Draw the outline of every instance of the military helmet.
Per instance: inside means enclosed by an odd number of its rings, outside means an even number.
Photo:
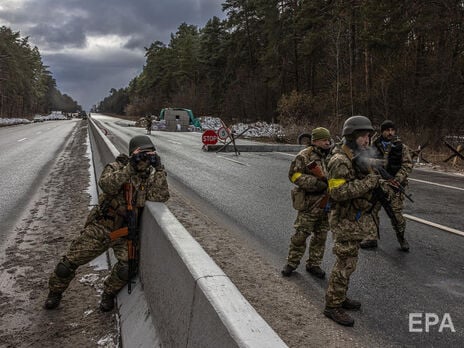
[[[374,128],[372,126],[371,122],[367,117],[358,115],[359,116],[353,116],[347,119],[344,123],[342,132],[342,136],[352,135],[355,131],[365,131],[374,132]]]
[[[132,154],[138,147],[142,150],[150,150],[155,151],[155,147],[151,140],[148,136],[142,135],[137,135],[139,136],[135,136],[130,140],[129,145],[129,155],[133,155]]]

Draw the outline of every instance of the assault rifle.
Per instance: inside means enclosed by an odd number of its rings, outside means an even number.
[[[380,166],[379,167],[375,167],[374,170],[378,172],[383,179],[387,181],[385,182],[396,191],[402,193],[407,199],[413,203],[415,202],[412,198],[411,194],[407,194],[404,187],[395,179],[393,175],[392,175],[384,168]]]
[[[353,163],[365,174],[372,173],[377,171],[384,180],[388,180],[392,178],[390,174],[383,168],[378,160],[371,158],[361,157],[359,154],[352,159]],[[392,208],[391,203],[386,192],[378,185],[372,192],[372,196],[370,214],[377,202],[379,202],[394,225],[398,225],[398,220],[397,220]],[[377,226],[377,233],[379,236],[379,226]],[[388,174],[391,178],[384,177]]]
[[[387,195],[380,186],[378,186],[373,190],[372,195],[372,200],[371,202],[373,205],[370,211],[371,213],[377,201],[378,202],[379,202],[384,209],[387,215],[395,226],[398,225],[398,221],[394,213],[390,202]]]
[[[138,227],[136,219],[136,215],[132,205],[133,191],[133,187],[131,183],[125,183],[124,188],[125,198],[127,206],[127,216],[126,214],[128,232],[127,236],[128,256],[128,293],[130,294],[132,290],[132,286],[135,282],[132,281],[132,278],[136,276],[137,270],[137,251],[138,231]]]
[[[402,193],[408,200],[414,203],[411,194],[407,194],[404,187],[396,180],[394,176],[389,173],[384,167],[384,159],[379,159],[367,157],[363,157],[362,155],[358,155],[353,158],[353,161],[360,170],[364,173],[370,173],[377,172],[385,181],[388,185],[394,189],[394,191]]]
[[[132,284],[136,283],[131,279],[136,276],[137,272],[137,244],[139,231],[136,216],[135,211],[132,205],[133,193],[133,186],[129,183],[125,183],[123,186],[127,208],[127,212],[126,217],[127,227],[123,227],[110,233],[110,239],[113,241],[124,236],[127,240],[128,254],[128,293],[131,294],[132,288]]]

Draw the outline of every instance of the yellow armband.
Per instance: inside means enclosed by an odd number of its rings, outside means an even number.
[[[329,179],[328,183],[329,187],[329,192],[332,189],[337,188],[347,182],[346,181],[345,179]]]
[[[293,183],[303,174],[299,172],[297,172],[293,174],[291,178],[291,182]]]

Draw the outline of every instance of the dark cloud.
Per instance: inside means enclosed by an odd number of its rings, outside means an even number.
[[[85,47],[86,41],[86,36],[80,25],[75,21],[69,23],[65,26],[58,25],[53,23],[42,23],[32,27],[29,31],[29,34],[37,46],[42,46],[48,49],[73,48],[80,48]]]
[[[84,0],[8,0],[0,3],[0,23],[4,23],[15,31],[20,31],[22,36],[28,36],[31,43],[38,46],[45,64],[49,66],[60,90],[77,100],[83,107],[87,108],[104,98],[111,88],[119,88],[127,86],[128,82],[140,72],[144,63],[144,47],[148,47],[154,41],[158,40],[168,44],[170,39],[170,34],[175,32],[182,22],[203,27],[212,16],[224,17],[220,7],[223,0],[116,0],[106,1]],[[89,46],[97,37],[105,37],[100,48]],[[116,46],[110,48],[108,43],[114,41]]]

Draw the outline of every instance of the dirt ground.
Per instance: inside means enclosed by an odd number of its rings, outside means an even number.
[[[87,190],[89,181],[89,161],[86,155],[87,123],[83,121],[76,125],[73,135],[30,204],[30,209],[16,227],[13,238],[0,257],[0,347],[119,347],[117,311],[106,313],[99,312],[98,304],[104,278],[109,272],[89,265],[81,267],[57,310],[47,311],[42,307],[46,297],[48,276],[74,236],[78,234],[86,218],[89,208],[90,196]],[[315,305],[301,283],[303,277],[282,278],[279,270],[267,263],[261,255],[237,236],[210,218],[172,189],[172,197],[167,204],[171,211],[231,279],[247,299],[290,347],[329,346],[345,347],[378,346],[389,346],[371,337],[358,338],[352,329],[343,328],[333,323],[323,316],[322,309]],[[316,282],[310,286],[326,286]]]

